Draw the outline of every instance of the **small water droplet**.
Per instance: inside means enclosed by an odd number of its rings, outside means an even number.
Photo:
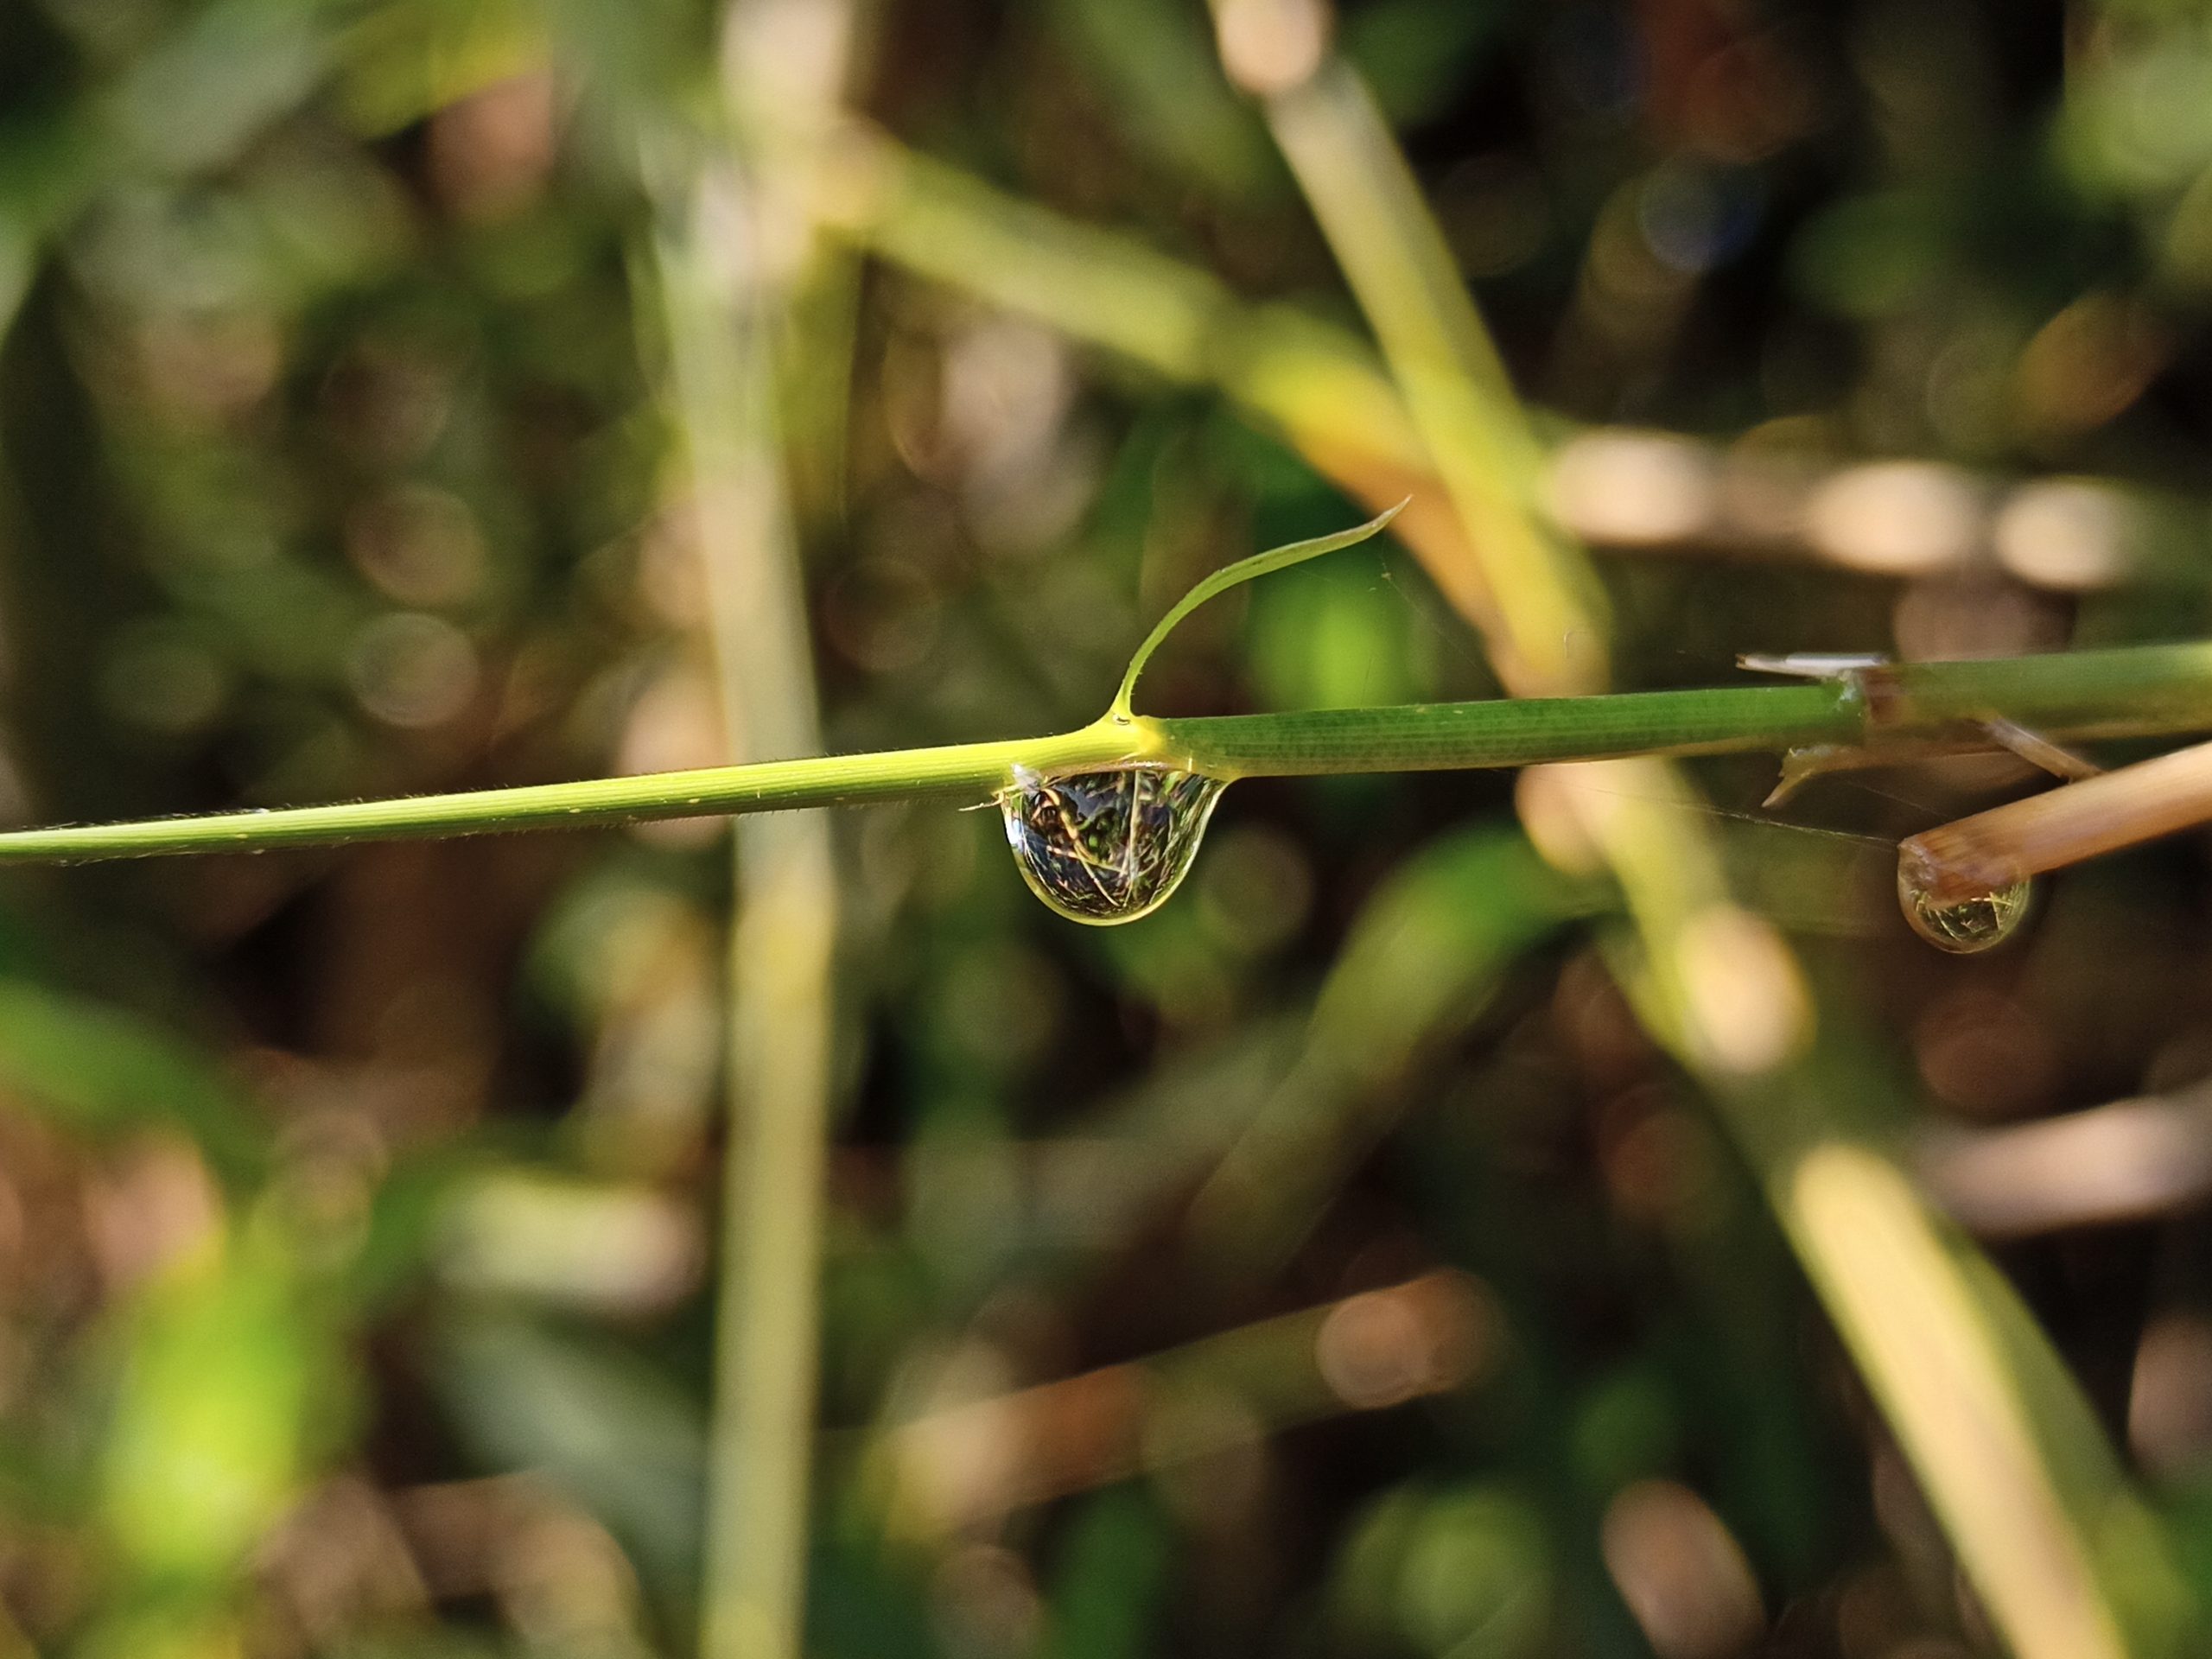
[[[996,797],[1018,867],[1029,887],[1049,908],[1071,919],[1099,926],[1132,921],[1152,912],[1172,893],[1186,874],[1225,783],[1205,774],[1154,765],[1130,765],[1055,777],[1023,772]]]
[[[1910,926],[1923,939],[1945,951],[1961,954],[1978,952],[1998,944],[2018,931],[2031,908],[2032,884],[2024,879],[1989,893],[1945,904],[1930,898],[1923,874],[1909,857],[1900,861],[1897,886],[1900,906]]]

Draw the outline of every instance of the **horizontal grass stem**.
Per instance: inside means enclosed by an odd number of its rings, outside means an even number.
[[[1508,767],[1638,754],[1679,755],[1786,750],[1808,745],[1898,745],[1967,734],[1974,721],[2006,718],[2056,740],[2212,732],[2212,644],[2187,644],[1883,669],[1830,682],[1183,719],[1104,719],[1058,735],[412,798],[0,833],[0,861],[85,861],[586,825],[952,795],[981,798],[1007,785],[1017,771],[1066,772],[1127,762],[1171,762],[1229,778]]]
[[[235,852],[385,839],[429,838],[712,816],[938,796],[985,794],[1003,785],[1017,766],[1052,771],[1142,758],[1143,734],[1091,728],[1060,736],[789,760],[508,788],[0,833],[0,861],[84,861],[168,855]]]

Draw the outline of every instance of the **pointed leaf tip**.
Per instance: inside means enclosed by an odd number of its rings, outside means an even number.
[[[1383,530],[1413,499],[1409,495],[1368,521],[1354,528],[1269,550],[1220,569],[1194,585],[1160,620],[1134,653],[1109,709],[1109,715],[1124,718],[1131,715],[1133,695],[1138,678],[1151,656],[1181,621],[1203,603],[1233,587],[1307,560],[1363,543]]]

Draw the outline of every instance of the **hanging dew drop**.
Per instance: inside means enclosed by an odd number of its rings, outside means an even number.
[[[1027,886],[1052,911],[1077,922],[1105,926],[1138,919],[1162,905],[1185,876],[1226,780],[1155,762],[1128,762],[1048,776],[1015,766],[1012,783],[995,793],[1016,862]],[[1216,571],[1191,589],[1163,616],[1133,654],[1102,725],[1134,726],[1133,696],[1145,664],[1184,617],[1214,595],[1255,577],[1357,543],[1379,532],[1408,504],[1404,501],[1354,530],[1274,549]]]
[[[2031,907],[2032,885],[2025,879],[1984,893],[1942,903],[1931,897],[1928,874],[1910,853],[1900,858],[1897,882],[1900,906],[1910,925],[1923,939],[1943,950],[1965,955],[1989,949],[2017,933]]]
[[[1017,772],[1016,781],[996,795],[1011,849],[1026,884],[1050,909],[1072,920],[1096,926],[1138,920],[1167,899],[1187,873],[1225,783],[1205,774],[1154,765],[1137,764],[1057,776]]]

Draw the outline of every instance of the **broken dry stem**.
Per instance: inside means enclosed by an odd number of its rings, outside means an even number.
[[[1900,876],[1937,904],[1956,903],[1996,892],[2032,876],[2191,828],[2212,818],[2212,744],[2200,744],[1987,810],[1912,836],[1900,844]]]

